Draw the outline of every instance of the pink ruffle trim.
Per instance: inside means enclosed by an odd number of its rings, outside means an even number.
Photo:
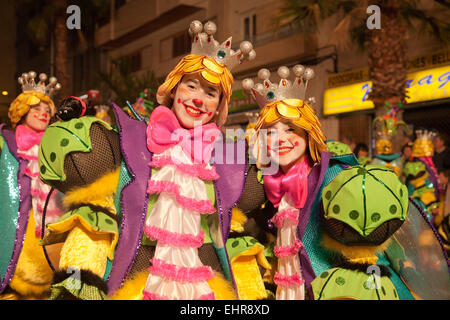
[[[166,244],[178,247],[193,247],[197,248],[202,246],[204,238],[204,233],[203,229],[198,235],[185,234],[181,234],[161,229],[150,225],[146,225],[144,231],[151,241],[157,240],[165,244]]]
[[[278,285],[283,286],[300,285],[304,284],[304,280],[302,278],[300,274],[296,274],[289,276],[283,275],[277,271],[274,276],[274,282]]]
[[[47,206],[46,217],[51,216],[61,216],[62,213],[60,209],[58,208],[50,209],[49,210]],[[38,212],[42,214],[44,210],[44,207],[40,204],[38,202],[37,207]]]
[[[168,296],[163,296],[149,292],[144,290],[143,293],[143,300],[172,300],[167,297]],[[192,300],[215,300],[214,292],[209,294],[206,294]]]
[[[302,242],[300,240],[296,239],[294,245],[291,247],[288,246],[282,247],[275,246],[274,248],[274,252],[275,254],[278,258],[283,257],[287,257],[295,255],[303,246]]]
[[[148,185],[147,192],[150,194],[165,192],[167,192],[175,195],[178,203],[186,209],[192,210],[200,213],[201,214],[210,214],[215,212],[216,210],[209,200],[198,200],[185,197],[180,195],[179,186],[172,182],[168,181],[159,181],[149,180]]]
[[[211,169],[206,169],[204,165],[197,164],[191,165],[180,163],[175,162],[172,158],[168,157],[156,157],[148,164],[152,167],[156,167],[159,168],[167,165],[171,165],[176,166],[177,169],[186,174],[197,177],[203,180],[215,180],[219,177],[214,167]]]
[[[38,196],[42,201],[46,201],[46,199],[48,195],[48,194],[38,189],[30,188],[31,189],[30,192],[32,196]]]
[[[25,167],[24,173],[30,177],[33,178],[39,178],[40,176],[39,172],[32,172],[28,166],[26,169]]]
[[[162,276],[175,281],[186,282],[198,282],[205,281],[209,280],[214,277],[215,272],[208,266],[203,266],[191,268],[186,267],[182,267],[171,264],[166,263],[161,260],[153,258],[149,261],[153,264],[147,269],[154,275]]]
[[[37,156],[29,155],[20,151],[19,149],[17,152],[20,157],[24,159],[31,160],[38,160],[38,157]]]
[[[279,211],[270,221],[275,224],[276,227],[277,225],[277,228],[281,228],[283,220],[285,219],[289,219],[293,222],[292,223],[296,224],[298,223],[298,219],[299,211],[291,209],[287,209],[285,210]]]

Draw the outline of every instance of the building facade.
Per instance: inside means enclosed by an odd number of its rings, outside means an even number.
[[[315,98],[315,108],[321,121],[325,135],[333,139],[341,139],[345,136],[352,136],[355,143],[364,142],[369,145],[372,141],[371,126],[374,112],[370,106],[365,108],[344,108],[340,105],[332,112],[325,107],[330,105],[327,90],[341,86],[344,91],[348,90],[348,85],[355,84],[363,85],[367,80],[367,54],[359,50],[352,44],[342,48],[330,44],[330,37],[334,28],[343,16],[337,15],[325,20],[320,27],[320,31],[313,36],[301,34],[291,27],[276,29],[273,20],[279,9],[283,4],[284,0],[226,0],[222,1],[208,0],[182,0],[177,1],[153,0],[130,0],[121,2],[121,7],[112,14],[111,21],[96,31],[96,46],[103,48],[106,56],[113,58],[124,57],[129,58],[136,74],[152,70],[158,78],[163,79],[184,54],[190,51],[190,39],[187,30],[191,20],[214,21],[219,28],[214,38],[220,42],[225,41],[227,36],[232,36],[233,48],[237,48],[241,41],[248,40],[252,42],[257,53],[257,59],[234,68],[235,81],[227,126],[245,126],[258,111],[256,105],[242,92],[240,81],[248,76],[255,79],[259,68],[267,68],[272,72],[271,81],[278,81],[276,71],[279,65],[291,67],[299,63],[314,68],[316,76],[310,83],[307,96]],[[434,106],[430,106],[429,99],[422,100],[419,104],[412,103],[405,108],[404,118],[418,127],[442,121],[442,111],[447,107],[445,93]],[[414,68],[414,60],[419,61],[423,55],[441,54],[439,66],[448,65],[448,52],[441,52],[440,44],[434,40],[425,38],[423,34],[412,34],[407,52],[411,65],[411,71],[424,70],[419,68]],[[343,81],[342,74],[357,74],[361,69],[363,74],[359,82],[354,80]],[[445,125],[438,125],[438,130],[445,130]],[[424,111],[428,120],[424,121]],[[442,81],[447,76],[440,76]],[[445,90],[450,91],[445,83]]]
[[[233,86],[233,96],[230,106],[230,114],[227,127],[245,126],[258,110],[257,106],[241,89],[241,80],[248,77],[256,78],[259,68],[268,68],[272,73],[271,79],[277,82],[277,69],[280,65],[293,66],[300,63],[311,66],[316,69],[319,55],[328,56],[328,64],[325,60],[323,70],[315,70],[317,76],[311,83],[311,88],[308,94],[317,98],[317,106],[319,106],[323,90],[320,79],[328,68],[334,69],[334,62],[329,50],[318,51],[317,39],[307,38],[289,26],[274,31],[273,17],[283,3],[279,0],[263,0],[259,1],[245,0],[235,0],[217,1],[213,0],[195,1],[162,1],[130,0],[112,14],[111,21],[96,31],[96,46],[105,49],[104,60],[122,57],[130,58],[130,62],[137,74],[152,70],[158,79],[164,79],[183,55],[189,53],[191,45],[188,28],[191,21],[198,20],[203,22],[212,21],[219,27],[214,39],[223,43],[230,35],[232,39],[232,48],[237,49],[241,41],[246,40],[251,41],[257,53],[256,59],[236,67],[233,71],[235,82]],[[337,136],[337,121],[333,116],[322,120],[326,135]]]
[[[227,127],[245,127],[258,113],[257,105],[241,90],[241,80],[248,77],[255,79],[260,68],[267,68],[272,72],[271,81],[278,81],[277,68],[282,65],[292,67],[298,63],[314,68],[315,78],[310,82],[306,97],[314,97],[314,107],[318,115],[327,138],[339,140],[348,135],[353,137],[355,143],[359,142],[372,143],[371,126],[375,111],[362,99],[370,86],[367,82],[367,54],[351,43],[344,47],[332,45],[333,30],[343,17],[338,14],[323,21],[317,33],[310,35],[301,34],[292,26],[275,29],[274,18],[283,4],[282,0],[110,0],[109,17],[97,23],[93,40],[86,49],[80,46],[71,49],[69,60],[72,77],[72,94],[83,95],[90,89],[100,89],[105,101],[115,96],[101,85],[97,73],[108,70],[111,59],[126,58],[134,75],[142,75],[150,71],[160,80],[164,79],[183,55],[189,53],[191,45],[188,29],[190,22],[195,20],[216,22],[218,28],[214,39],[222,42],[232,35],[232,46],[235,50],[241,41],[248,40],[252,42],[257,53],[256,59],[238,66],[233,71],[235,80]],[[419,78],[412,82],[414,94],[425,97],[408,103],[405,107],[404,119],[415,127],[433,127],[440,131],[449,132],[448,118],[449,74],[447,69],[450,64],[449,52],[435,40],[427,38],[421,33],[411,33],[408,42],[407,55],[410,61],[408,71]],[[32,70],[50,73],[54,72],[54,54],[51,47],[35,48],[24,40],[24,21],[7,13],[8,18],[0,22],[6,26],[17,26],[9,29],[7,41],[3,42],[2,61],[5,67],[0,79],[1,91],[8,91],[9,96],[0,96],[2,116],[19,89],[15,79],[23,72]],[[359,99],[358,106],[348,108],[338,99]],[[7,50],[13,46],[18,54]],[[339,92],[335,99],[329,94]],[[13,12],[13,5],[6,8]]]

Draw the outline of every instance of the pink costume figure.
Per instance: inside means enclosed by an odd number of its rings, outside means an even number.
[[[304,281],[298,255],[303,245],[297,233],[300,211],[304,207],[308,194],[308,175],[312,167],[320,161],[320,151],[327,151],[320,125],[314,111],[305,101],[305,92],[307,83],[313,76],[313,70],[297,64],[293,69],[296,76],[294,83],[288,82],[289,71],[288,67],[281,67],[277,70],[281,80],[278,86],[269,82],[270,72],[266,69],[259,70],[258,76],[264,82],[255,86],[253,80],[247,78],[243,82],[243,87],[250,92],[262,109],[255,128],[257,136],[254,147],[254,155],[257,160],[257,165],[262,168],[263,172],[264,187],[268,198],[278,210],[271,220],[278,229],[274,252],[278,260],[278,266],[274,276],[274,281],[277,285],[276,300],[301,300],[305,299]],[[274,163],[278,168],[275,173],[265,170],[269,165],[273,169]]]
[[[15,127],[15,136],[17,144],[17,154],[23,159],[28,160],[28,165],[25,170],[25,174],[31,178],[31,185],[32,207],[34,215],[34,220],[36,224],[35,232],[37,237],[41,237],[42,221],[42,217],[47,196],[50,192],[51,187],[41,181],[39,174],[38,152],[40,142],[45,131],[55,113],[55,107],[53,102],[49,96],[50,91],[59,90],[60,85],[56,83],[56,78],[52,77],[47,89],[45,86],[46,74],[40,74],[40,83],[34,84],[35,72],[30,72],[26,78],[24,74],[18,81],[22,84],[23,92],[13,101],[9,110],[9,115],[13,128]],[[48,203],[46,213],[46,223],[52,223],[58,220],[62,213],[60,209],[61,204],[58,201],[58,193],[56,192],[51,195]]]
[[[61,88],[54,77],[50,77],[50,82],[46,86],[47,75],[39,74],[39,82],[35,83],[36,72],[23,73],[18,79],[23,91],[11,104],[8,115],[14,130],[10,131],[2,128],[0,134],[2,145],[1,169],[3,181],[8,181],[7,187],[2,188],[0,196],[2,204],[2,221],[0,229],[2,248],[0,252],[0,279],[3,279],[0,288],[0,292],[4,293],[0,298],[26,299],[47,298],[53,275],[53,271],[49,266],[43,251],[38,242],[41,237],[42,221],[45,204],[51,188],[40,180],[38,157],[38,150],[43,134],[55,113],[55,107],[51,97],[52,93]],[[53,193],[48,202],[46,214],[46,223],[56,222],[61,214],[58,193]],[[48,248],[48,256],[55,259],[59,257],[59,246]]]
[[[200,260],[198,249],[203,245],[205,234],[202,225],[202,215],[210,216],[217,212],[208,194],[208,185],[218,178],[215,167],[209,163],[215,142],[220,134],[219,126],[225,123],[228,111],[228,107],[233,79],[229,69],[247,59],[253,59],[255,55],[250,42],[243,42],[240,50],[234,52],[231,48],[231,38],[221,45],[212,37],[217,27],[211,22],[206,23],[202,33],[203,25],[198,21],[193,21],[190,27],[190,32],[193,36],[192,53],[184,57],[167,77],[165,82],[158,88],[157,99],[160,104],[151,114],[147,130],[147,147],[153,154],[150,165],[153,169],[147,192],[150,194],[149,209],[144,231],[148,238],[157,242],[154,256],[151,260],[150,274],[143,292],[144,299],[195,300],[215,299],[214,293],[208,282],[215,276],[214,270]]]

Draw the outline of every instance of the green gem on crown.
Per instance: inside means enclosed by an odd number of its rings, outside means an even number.
[[[223,50],[219,50],[217,54],[217,56],[221,59],[225,58],[226,54],[227,53]]]

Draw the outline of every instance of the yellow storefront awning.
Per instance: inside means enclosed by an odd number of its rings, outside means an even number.
[[[450,65],[430,69],[409,73],[406,80],[407,88],[407,103],[413,103],[441,99],[450,97]],[[323,115],[330,115],[369,109],[373,109],[374,105],[372,101],[368,100],[368,95],[372,86],[372,81],[365,81],[343,86],[326,89],[324,95],[324,104]]]

